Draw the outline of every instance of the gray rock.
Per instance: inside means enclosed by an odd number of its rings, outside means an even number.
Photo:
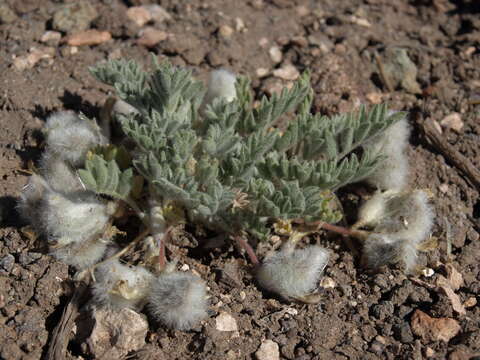
[[[79,1],[62,5],[54,14],[53,19],[53,28],[57,30],[63,31],[68,33],[72,32],[81,31],[89,29],[91,22],[98,17],[98,13],[94,6],[86,1]]]
[[[408,322],[406,322],[399,324],[395,324],[392,328],[394,335],[395,339],[403,343],[409,343],[413,341],[413,335],[410,326]]]
[[[21,253],[19,257],[19,263],[23,266],[30,264],[41,258],[42,254],[33,252],[23,252],[25,253]]]
[[[5,1],[0,1],[0,24],[12,23],[13,22],[17,19],[17,15],[15,13],[8,5]]]
[[[418,70],[416,66],[408,56],[406,49],[400,48],[388,48],[384,55],[384,65],[383,63],[384,73],[387,81],[395,88],[401,87],[408,92],[413,94],[417,94],[421,93],[421,89],[416,79]]]
[[[148,323],[145,316],[127,308],[119,310],[95,309],[93,315],[93,319],[94,323],[90,333],[85,340],[85,349],[87,353],[97,359],[121,359],[129,353],[141,349],[145,346],[145,339],[148,329]],[[85,331],[85,329],[79,329],[79,331]]]
[[[14,266],[15,260],[14,256],[11,254],[9,254],[0,259],[0,267],[4,269],[5,271],[10,272]]]
[[[391,316],[393,314],[394,310],[394,306],[392,302],[390,301],[384,301],[379,304],[373,305],[371,309],[371,312],[374,317],[380,320],[384,320],[387,316]]]

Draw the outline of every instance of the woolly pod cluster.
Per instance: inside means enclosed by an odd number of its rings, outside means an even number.
[[[19,211],[23,217],[34,225],[35,229],[45,236],[53,256],[62,261],[79,269],[87,267],[102,259],[108,239],[103,237],[111,216],[115,210],[115,205],[99,198],[93,193],[84,189],[75,169],[85,161],[86,154],[90,148],[106,142],[95,123],[69,112],[60,112],[48,117],[46,124],[46,150],[41,158],[39,174],[32,175],[21,196]]]
[[[370,142],[368,146],[385,157],[384,162],[366,180],[378,189],[376,193],[359,208],[357,223],[353,225],[353,229],[368,228],[371,232],[364,241],[362,262],[368,267],[373,268],[402,261],[407,271],[411,272],[416,265],[418,245],[427,238],[431,231],[434,220],[434,214],[426,192],[421,190],[406,190],[408,178],[408,159],[405,152],[410,130],[408,123],[404,117]]]
[[[363,261],[368,267],[376,268],[384,265],[401,261],[405,264],[407,271],[412,271],[416,262],[418,245],[427,238],[433,225],[433,212],[426,193],[421,190],[399,192],[389,191],[382,193],[377,193],[360,208],[358,221],[355,227],[366,227],[372,229],[372,233],[365,239]]]
[[[112,242],[108,230],[118,206],[117,202],[104,199],[85,188],[76,170],[85,162],[87,152],[97,145],[104,145],[107,141],[100,133],[95,123],[69,112],[60,112],[50,116],[46,123],[46,150],[42,156],[38,173],[31,176],[22,193],[18,208],[23,217],[27,220],[45,237],[51,253],[57,259],[80,270],[91,267],[107,257],[107,260],[95,267],[92,291],[94,304],[114,309],[126,307],[139,311],[148,303],[159,304],[159,300],[155,298],[157,292],[151,293],[152,285],[162,282],[163,277],[170,279],[175,272],[167,274],[162,273],[155,275],[144,267],[124,265],[116,258],[109,259],[119,249],[109,246]],[[180,282],[182,286],[163,291],[162,296],[163,306],[160,311],[156,305],[152,305],[153,309],[152,314],[167,326],[185,330],[197,324],[206,314],[206,295],[205,286],[200,278],[181,274],[185,278]],[[190,297],[189,280],[192,284],[194,295]],[[162,315],[164,310],[169,316]]]

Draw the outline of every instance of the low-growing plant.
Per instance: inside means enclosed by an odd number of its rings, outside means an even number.
[[[294,249],[301,238],[322,228],[357,237],[365,241],[365,263],[371,267],[399,260],[406,251],[395,249],[380,262],[368,260],[379,250],[375,239],[380,237],[382,246],[400,243],[410,250],[429,233],[432,220],[431,211],[420,192],[405,192],[407,161],[404,152],[408,136],[408,124],[404,112],[389,112],[385,104],[331,117],[311,113],[313,95],[309,73],[305,72],[290,88],[254,103],[248,79],[222,70],[212,72],[207,89],[186,70],[154,61],[152,72],[146,72],[134,61],[116,60],[100,64],[90,69],[96,79],[114,88],[119,100],[114,107],[114,121],[110,124],[103,122],[101,130],[92,120],[66,112],[54,114],[47,119],[46,128],[47,147],[40,165],[39,174],[33,175],[22,196],[20,210],[47,239],[54,256],[94,277],[93,293],[98,303],[113,307],[126,306],[138,309],[147,303],[151,314],[168,326],[188,330],[206,315],[205,285],[199,277],[174,271],[167,260],[165,248],[176,226],[184,223],[197,224],[235,241],[247,254],[255,266],[259,284],[284,298],[311,301],[328,258],[328,251],[318,246]],[[363,180],[369,181],[381,190],[391,190],[375,197],[362,208],[359,221],[351,230],[334,225],[342,218],[335,191],[343,186]],[[143,225],[136,237],[125,249],[116,252],[114,220],[136,215]],[[287,239],[283,249],[260,263],[250,242],[267,240],[272,230]],[[130,267],[119,262],[121,256],[140,242],[146,250],[140,267]],[[405,227],[417,226],[409,232],[398,229],[398,223],[408,215],[411,204],[416,204],[415,214],[424,212],[430,217],[419,226],[414,217]],[[121,137],[106,139],[112,131],[105,127],[119,125]],[[407,261],[410,269],[414,256]]]

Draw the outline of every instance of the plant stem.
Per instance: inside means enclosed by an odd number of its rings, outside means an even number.
[[[148,234],[149,233],[149,229],[145,229],[131,242],[124,248],[118,252],[106,259],[92,266],[88,269],[92,275],[92,277],[95,281],[95,279],[93,275],[93,271],[99,266],[109,261],[120,257],[126,253],[131,249],[139,242],[145,238]]]
[[[371,232],[366,231],[351,229],[344,227],[323,222],[324,221],[318,221],[314,222],[306,223],[301,219],[294,220],[298,223],[302,223],[308,226],[316,226],[316,230],[320,230],[322,228],[326,230],[334,232],[340,234],[344,236],[348,236],[353,237],[363,242],[368,236]]]
[[[362,241],[366,239],[369,233],[369,232],[366,231],[356,230],[349,229],[341,226],[334,225],[323,222],[319,224],[319,228],[321,228],[346,236],[354,237]]]
[[[244,249],[253,265],[256,266],[260,263],[253,249],[246,239],[239,235],[235,235],[234,238],[240,247]]]
[[[153,234],[154,241],[155,241],[159,249],[159,267],[160,271],[164,270],[167,264],[166,257],[166,253],[165,249],[167,241],[169,241],[173,227],[173,226],[170,225],[167,229],[165,233],[157,233]]]

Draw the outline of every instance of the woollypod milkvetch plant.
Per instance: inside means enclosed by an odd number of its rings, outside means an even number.
[[[63,112],[49,116],[46,125],[46,148],[38,173],[32,176],[22,195],[19,209],[47,239],[54,257],[93,276],[93,293],[97,304],[114,308],[129,307],[139,310],[145,305],[149,313],[166,326],[183,330],[192,328],[207,315],[206,285],[197,275],[175,271],[175,261],[167,261],[166,246],[177,226],[184,223],[198,224],[235,241],[247,254],[254,265],[258,284],[288,300],[315,301],[315,291],[328,259],[328,251],[317,245],[296,248],[302,238],[322,228],[359,238],[364,242],[366,265],[374,267],[399,260],[405,254],[410,268],[415,256],[415,246],[429,234],[432,221],[432,212],[421,192],[405,190],[407,162],[404,152],[408,131],[405,112],[389,112],[386,105],[378,105],[369,110],[363,106],[356,112],[329,117],[310,113],[313,95],[307,71],[292,87],[261,101],[254,107],[249,81],[224,70],[212,71],[207,89],[186,70],[154,61],[152,72],[148,73],[133,61],[118,60],[102,63],[90,69],[94,77],[114,88],[119,99],[114,107],[114,123],[102,123],[102,129],[84,116]],[[380,190],[361,210],[358,224],[350,229],[335,226],[343,215],[337,206],[336,190],[348,184],[364,180],[371,182]],[[128,246],[120,251],[115,241],[116,220],[132,214],[140,219],[142,227]],[[260,263],[250,243],[251,238],[262,242],[273,230],[286,239],[283,248]],[[120,263],[122,256],[138,244],[145,249],[143,259],[136,266]],[[392,255],[379,262],[370,260],[379,247],[397,244]],[[109,137],[111,125],[120,126],[122,137]],[[292,114],[293,118],[286,123],[283,114]]]

